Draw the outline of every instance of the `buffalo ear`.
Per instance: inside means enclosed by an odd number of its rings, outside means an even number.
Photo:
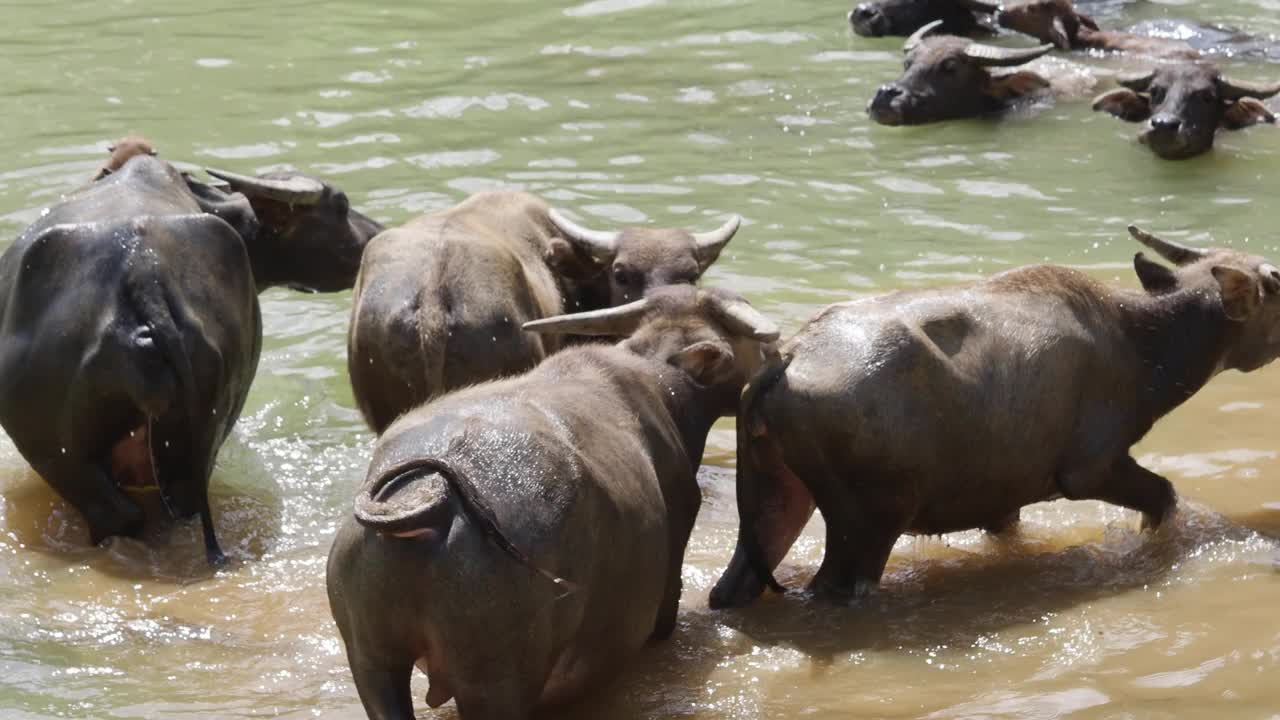
[[[1262,300],[1262,292],[1259,284],[1250,273],[1226,266],[1215,266],[1210,270],[1219,284],[1224,312],[1227,317],[1234,321],[1245,321],[1260,307]]]
[[[590,278],[600,274],[603,270],[603,266],[590,257],[589,253],[582,251],[572,243],[560,237],[554,237],[549,241],[546,260],[548,265],[557,276],[578,280]]]
[[[988,82],[985,90],[985,94],[995,100],[1002,102],[1009,102],[1030,94],[1036,93],[1049,87],[1050,83],[1045,78],[1033,72],[1024,70],[996,76],[992,76]]]
[[[1142,122],[1149,118],[1152,112],[1149,98],[1130,89],[1120,88],[1096,97],[1092,104],[1092,110],[1108,113],[1123,120],[1131,122]]]
[[[705,385],[714,385],[728,379],[734,371],[734,356],[729,346],[721,342],[711,341],[702,341],[689,346],[679,351],[668,360],[670,364],[683,370],[693,377],[699,383]]]
[[[1137,252],[1134,257],[1133,262],[1136,273],[1144,289],[1148,292],[1154,294],[1161,294],[1173,290],[1177,285],[1177,279],[1175,273],[1169,268],[1146,257],[1143,252]]]
[[[1276,123],[1276,117],[1259,100],[1245,97],[1231,103],[1225,110],[1220,122],[1221,127],[1230,130],[1240,129],[1260,123]]]
[[[256,238],[261,222],[247,197],[240,192],[226,192],[198,181],[187,175],[183,175],[188,189],[203,212],[217,216],[228,223],[246,243],[252,243]]]

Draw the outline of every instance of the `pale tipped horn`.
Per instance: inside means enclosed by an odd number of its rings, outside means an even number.
[[[634,331],[644,317],[649,307],[649,299],[645,298],[620,306],[557,316],[527,322],[522,325],[523,330],[539,333],[552,334],[602,335],[615,336],[627,335]]]
[[[1137,92],[1146,92],[1155,76],[1155,70],[1143,73],[1119,75],[1116,79],[1117,84]]]
[[[713,231],[697,233],[692,233],[695,243],[695,252],[700,268],[704,270],[717,258],[723,248],[732,238],[740,227],[742,218],[735,214],[730,217],[722,226]]]
[[[227,171],[205,168],[205,172],[211,176],[229,183],[234,189],[247,195],[267,198],[294,205],[312,205],[318,203],[324,195],[325,187],[321,182],[307,177],[295,176],[285,179],[272,179],[247,176]]]
[[[1190,264],[1206,257],[1206,252],[1170,241],[1159,238],[1131,224],[1127,228],[1132,237],[1156,252],[1168,261],[1180,266]]]
[[[1255,83],[1230,79],[1224,76],[1219,78],[1218,84],[1224,100],[1236,100],[1246,97],[1261,99],[1269,98],[1280,93],[1280,83]]]
[[[616,253],[618,240],[621,233],[614,231],[601,231],[588,229],[571,221],[556,209],[550,209],[548,213],[548,219],[565,238],[578,244],[585,246],[592,256],[600,260],[610,260]]]
[[[935,20],[922,26],[909,36],[904,43],[903,48],[903,53],[908,53],[915,49],[925,38],[934,33],[942,26],[943,20]]]
[[[1054,44],[1045,44],[1030,48],[1007,48],[994,46],[973,42],[966,46],[964,52],[966,56],[975,60],[984,67],[1005,67],[1021,65],[1041,57],[1054,49]]]
[[[770,320],[744,300],[727,300],[717,295],[708,294],[705,299],[714,309],[727,329],[736,336],[747,337],[760,342],[774,342],[780,337],[780,331],[776,324]]]

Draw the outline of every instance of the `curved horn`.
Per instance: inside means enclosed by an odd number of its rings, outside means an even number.
[[[1145,73],[1122,75],[1116,77],[1117,84],[1138,92],[1146,92],[1155,75],[1155,69]]]
[[[324,185],[316,180],[300,176],[291,177],[286,180],[252,177],[205,167],[205,172],[211,176],[231,184],[234,189],[247,195],[267,198],[294,205],[310,205],[318,203],[323,196],[325,189]]]
[[[780,337],[780,332],[776,324],[770,320],[748,303],[742,300],[727,300],[715,294],[708,294],[705,299],[714,309],[728,330],[736,336],[747,337],[760,342],[774,342]]]
[[[1005,48],[974,42],[966,46],[964,52],[966,56],[975,60],[984,67],[1004,67],[1021,65],[1043,56],[1054,49],[1054,44],[1045,44],[1031,48]]]
[[[1237,100],[1244,97],[1263,99],[1269,98],[1280,93],[1280,83],[1256,83],[1233,80],[1224,76],[1219,78],[1218,84],[1224,100]]]
[[[649,306],[648,298],[615,307],[557,316],[527,322],[522,325],[523,330],[541,333],[620,336],[632,333],[643,318]]]
[[[1161,239],[1131,224],[1128,228],[1129,233],[1138,241],[1156,252],[1168,261],[1180,266],[1190,264],[1203,258],[1207,255],[1204,251],[1185,246],[1174,242]]]
[[[700,267],[705,270],[718,256],[722,249],[732,238],[738,230],[741,224],[741,217],[735,214],[730,217],[721,227],[712,231],[692,234],[695,244],[695,252]]]
[[[575,223],[553,208],[548,211],[548,219],[565,238],[586,246],[592,255],[598,259],[606,260],[611,259],[616,252],[618,240],[620,236],[620,232],[599,231],[586,228]]]
[[[903,53],[908,53],[915,49],[925,38],[938,30],[944,22],[941,20],[935,20],[922,26],[909,36],[904,43],[903,48]]]

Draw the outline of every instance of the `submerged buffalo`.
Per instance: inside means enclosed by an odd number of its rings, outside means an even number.
[[[738,426],[739,543],[730,565],[713,590],[710,603],[716,607],[746,605],[767,585],[778,588],[772,574],[817,505],[827,527],[825,556],[811,586],[822,594],[848,599],[876,587],[896,539],[903,533],[936,534],[976,528],[998,531],[1016,522],[1021,506],[1055,498],[1102,500],[1142,512],[1145,527],[1157,528],[1175,508],[1175,492],[1169,481],[1136,463],[1129,450],[1159,420],[1224,369],[1254,371],[1280,356],[1280,270],[1260,257],[1223,249],[1199,250],[1164,241],[1131,227],[1133,236],[1176,266],[1171,269],[1138,253],[1133,261],[1144,290],[1113,289],[1076,270],[1053,266],[1026,266],[962,288],[900,292],[827,307],[781,347],[781,360],[760,372],[743,393]]]
[[[348,342],[349,371],[356,401],[373,431],[381,432],[399,415],[447,390],[527,370],[560,346],[559,338],[539,336],[522,331],[522,323],[574,310],[598,309],[640,298],[648,288],[697,281],[736,232],[740,221],[736,215],[715,231],[705,233],[639,228],[613,232],[591,230],[572,223],[535,196],[522,192],[499,191],[478,193],[454,208],[426,215],[374,238],[366,249],[356,289]]]
[[[1029,35],[1063,50],[1089,50],[1118,51],[1169,58],[1196,58],[1200,53],[1183,41],[1139,35],[1127,32],[1101,30],[1095,21],[1087,15],[1077,12],[1071,0],[1024,0],[1002,6],[996,16],[999,26]]]
[[[1275,123],[1275,117],[1259,100],[1280,94],[1280,83],[1264,84],[1227,79],[1211,64],[1186,62],[1161,66],[1139,75],[1119,78],[1122,88],[1105,93],[1094,100],[1093,108],[1131,122],[1145,123],[1138,138],[1157,155],[1166,159],[1185,159],[1204,153],[1212,148],[1218,128],[1235,130],[1261,123]]]
[[[726,291],[677,286],[657,289],[641,300],[614,308],[539,320],[525,326],[538,333],[577,333],[630,337],[616,345],[588,344],[561,351],[524,375],[458,390],[399,418],[381,437],[353,515],[341,523],[328,560],[327,581],[331,611],[342,635],[357,689],[370,719],[407,720],[414,717],[409,681],[415,663],[429,678],[428,706],[436,707],[454,697],[463,720],[516,720],[539,708],[568,701],[607,680],[649,640],[666,638],[675,628],[684,552],[702,498],[695,476],[712,422],[735,411],[744,381],[774,353],[778,329],[740,297]]]
[[[318,287],[351,286],[358,266],[348,260],[369,237],[373,226],[345,207],[345,195],[320,182],[300,176],[253,179],[233,175],[250,194],[226,193],[184,177],[170,165],[142,151],[114,171],[51,208],[0,256],[0,423],[31,466],[85,518],[94,544],[114,535],[136,536],[145,521],[142,509],[124,490],[133,485],[157,485],[168,511],[178,518],[200,514],[209,562],[222,561],[209,509],[207,485],[217,451],[240,412],[257,364],[262,339],[257,291],[279,282]],[[264,193],[288,212],[257,214]]]
[[[979,0],[879,0],[858,4],[847,16],[853,30],[859,35],[869,37],[892,36],[908,36],[927,24],[936,21],[940,22],[939,30],[947,34],[966,36],[991,33],[990,17],[999,10],[1000,5]]]
[[[1048,93],[1051,84],[1043,76],[1025,70],[999,75],[992,74],[989,68],[1019,66],[1040,57],[1053,49],[1052,45],[1021,49],[996,47],[949,35],[929,37],[940,25],[937,21],[918,30],[904,45],[906,56],[904,73],[896,82],[881,86],[866,109],[874,121],[887,125],[910,125],[977,116],[1006,110],[1016,101]]]

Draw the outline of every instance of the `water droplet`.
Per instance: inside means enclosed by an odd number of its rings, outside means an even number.
[[[61,448],[61,452],[64,456],[67,452],[67,449],[64,447]]]

